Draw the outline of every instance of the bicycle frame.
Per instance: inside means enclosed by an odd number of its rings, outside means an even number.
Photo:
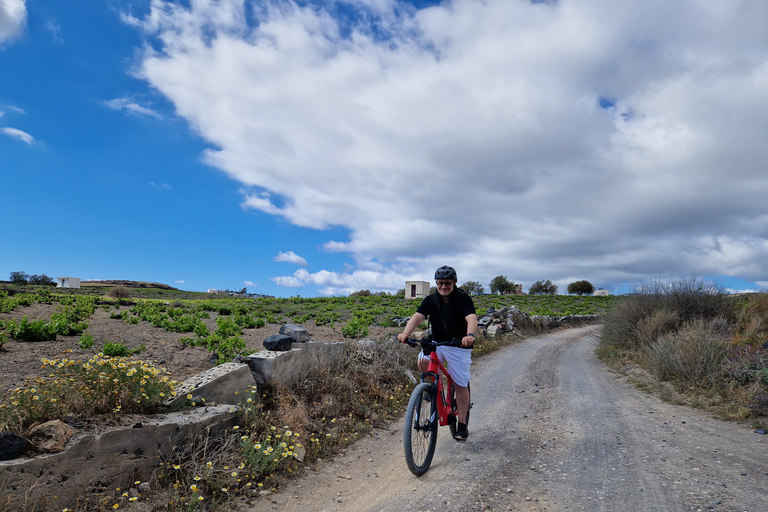
[[[434,402],[437,407],[437,411],[439,426],[444,426],[448,425],[451,417],[455,417],[458,423],[458,412],[453,409],[450,399],[452,396],[454,384],[449,372],[442,362],[438,359],[436,347],[429,353],[429,365],[427,371],[421,374],[422,382],[428,382],[436,386],[436,399]]]

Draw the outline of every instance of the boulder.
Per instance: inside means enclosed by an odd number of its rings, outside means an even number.
[[[52,420],[39,425],[31,430],[29,437],[31,443],[37,451],[45,453],[54,453],[62,451],[66,443],[75,432],[75,429],[60,420]]]
[[[22,456],[30,445],[30,443],[26,438],[9,432],[0,432],[0,460],[11,460]]]
[[[285,324],[280,327],[279,334],[286,335],[292,337],[294,342],[300,343],[304,343],[310,341],[310,336],[306,329],[298,325],[292,324]]]
[[[283,334],[278,334],[270,336],[263,341],[263,345],[267,350],[276,351],[290,351],[294,338],[290,336]]]

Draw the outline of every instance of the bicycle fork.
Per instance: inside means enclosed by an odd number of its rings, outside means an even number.
[[[415,430],[421,430],[430,431],[437,426],[436,418],[438,413],[438,407],[436,402],[438,393],[437,392],[437,386],[433,385],[430,390],[430,400],[429,421],[423,424],[421,422],[419,417],[422,411],[421,407],[417,410],[414,419],[414,426]]]

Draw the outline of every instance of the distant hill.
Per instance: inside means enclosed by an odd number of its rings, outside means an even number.
[[[168,285],[160,283],[136,281],[124,280],[89,280],[87,281],[81,281],[81,287],[96,286],[117,286],[121,285],[130,288],[148,288],[168,290],[177,290],[179,289]]]

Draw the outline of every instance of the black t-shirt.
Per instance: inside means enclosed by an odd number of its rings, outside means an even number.
[[[424,298],[417,311],[429,319],[432,327],[432,338],[436,341],[444,341],[456,338],[460,339],[467,335],[467,325],[466,316],[477,313],[472,299],[466,292],[456,287],[449,297],[448,303],[444,303],[443,297],[437,292]]]

